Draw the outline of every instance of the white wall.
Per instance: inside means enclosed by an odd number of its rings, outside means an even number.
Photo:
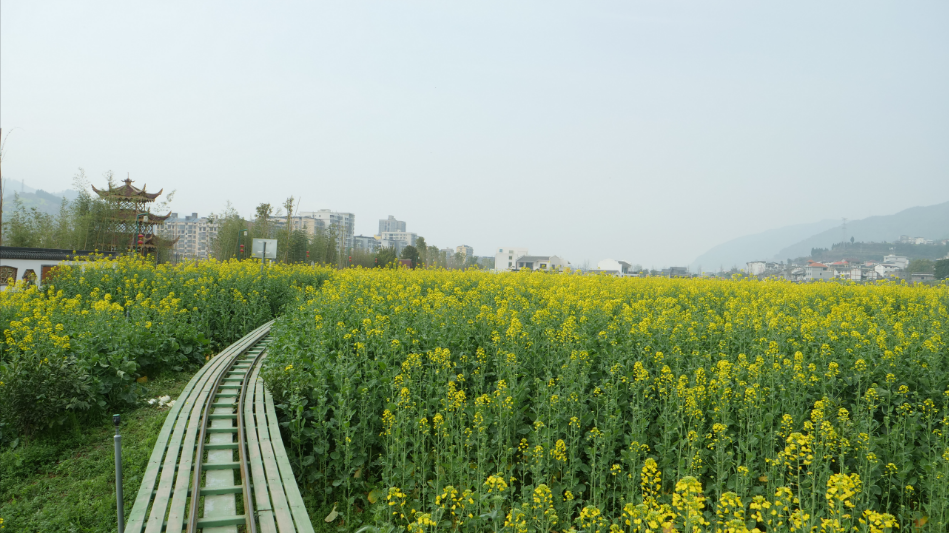
[[[828,280],[834,278],[835,272],[833,269],[829,268],[824,269],[820,267],[805,267],[805,280],[809,281],[816,280]]]
[[[529,254],[527,248],[498,248],[495,254],[495,271],[509,271],[516,268],[516,262],[518,258]]]
[[[884,258],[884,263],[893,263],[900,267],[904,269],[908,266],[909,262],[908,258],[903,256],[890,255],[886,255]]]
[[[755,261],[749,262],[747,264],[748,273],[751,275],[758,275],[763,274],[766,270],[766,263],[762,261]]]
[[[23,279],[23,275],[27,270],[32,269],[36,276],[36,282],[39,287],[42,287],[42,267],[47,266],[57,266],[63,264],[76,264],[76,261],[62,261],[38,259],[14,259],[0,258],[0,266],[9,266],[17,269],[15,282]],[[6,290],[8,285],[3,285],[1,290]],[[6,279],[1,281],[5,283]]]

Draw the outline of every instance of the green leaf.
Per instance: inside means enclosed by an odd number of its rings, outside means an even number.
[[[381,498],[382,498],[384,494],[382,490],[378,488],[375,488],[368,493],[367,498],[370,503],[374,504]]]

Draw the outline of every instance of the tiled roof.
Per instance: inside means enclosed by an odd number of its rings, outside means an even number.
[[[105,252],[83,251],[37,248],[32,248],[0,246],[0,259],[22,259],[45,260],[54,260],[59,261],[91,256],[97,254],[108,257],[117,257],[120,252]]]

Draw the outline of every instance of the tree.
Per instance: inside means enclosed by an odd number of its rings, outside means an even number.
[[[420,266],[424,266],[428,264],[428,247],[424,237],[419,236],[416,240],[415,246],[418,251]]]
[[[309,243],[309,238],[306,232],[301,229],[296,229],[291,232],[288,238],[288,245],[286,246],[287,254],[287,261],[294,263],[303,263],[307,262],[307,254]]]
[[[284,203],[284,207],[286,210],[286,230],[287,246],[285,246],[285,262],[291,262],[290,246],[292,241],[292,216],[294,205],[294,197],[290,196]]]
[[[380,268],[388,266],[395,262],[397,258],[396,253],[394,248],[390,247],[384,247],[379,250],[376,254],[376,263]]]
[[[949,278],[949,259],[943,259],[935,262],[934,267],[934,275],[935,279],[945,279]]]
[[[248,228],[249,223],[241,217],[231,203],[227,202],[224,211],[219,215],[211,214],[208,218],[213,218],[218,226],[218,231],[210,246],[212,256],[219,260],[226,260],[231,258],[238,257],[240,244],[245,245],[245,257],[249,256],[250,244],[250,236],[244,238],[241,232]]]
[[[340,257],[338,243],[338,230],[336,225],[332,225],[329,229],[317,228],[309,243],[310,259],[317,263],[338,266]]]
[[[415,247],[410,245],[402,249],[401,256],[402,259],[408,259],[412,261],[412,268],[414,268],[418,265],[419,261],[419,250]]]
[[[375,267],[376,256],[371,251],[363,249],[353,249],[349,255],[352,257],[352,266],[360,266],[366,268],[371,268]]]
[[[255,218],[252,230],[252,238],[258,238],[269,239],[273,237],[272,230],[271,218],[273,214],[273,207],[268,203],[260,203],[255,210]]]
[[[906,273],[932,273],[935,265],[932,260],[924,259],[912,259],[906,269]]]

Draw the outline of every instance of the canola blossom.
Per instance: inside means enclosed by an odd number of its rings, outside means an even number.
[[[295,301],[300,287],[318,286],[329,277],[329,269],[276,265],[261,276],[259,267],[249,262],[206,262],[156,266],[137,257],[124,257],[116,261],[102,260],[57,268],[51,282],[42,290],[21,282],[0,293],[0,439],[24,432],[36,432],[118,404],[137,400],[136,378],[171,368],[179,369],[204,363],[206,357],[281,313],[288,302]]]
[[[264,376],[284,416],[300,484],[313,504],[340,508],[340,521],[354,530],[363,525],[407,531],[636,531],[640,532],[769,531],[949,531],[949,291],[946,286],[795,284],[777,281],[630,279],[568,275],[353,269],[337,272],[320,290],[310,289],[277,321]]]

